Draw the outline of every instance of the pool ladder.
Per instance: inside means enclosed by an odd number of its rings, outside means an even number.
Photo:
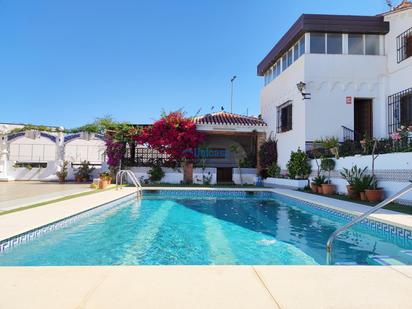
[[[122,189],[123,182],[124,176],[128,176],[131,181],[135,186],[137,190],[137,198],[142,197],[143,193],[143,189],[140,182],[139,181],[134,173],[130,170],[120,170],[116,175],[116,190],[120,189],[118,188]]]
[[[354,225],[358,223],[385,206],[412,190],[412,183],[411,183],[397,193],[389,197],[363,214],[358,216],[348,223],[335,231],[329,238],[327,242],[327,264],[332,264],[332,245],[337,236],[345,231]]]

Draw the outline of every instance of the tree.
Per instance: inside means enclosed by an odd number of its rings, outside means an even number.
[[[193,120],[184,116],[182,112],[177,111],[162,115],[161,119],[157,121],[151,126],[145,128],[139,135],[134,138],[138,144],[145,144],[163,154],[168,154],[168,162],[183,163],[188,167],[187,163],[192,163],[194,156],[194,150],[203,140],[205,137],[196,130],[196,125]],[[190,182],[186,177],[185,182]]]

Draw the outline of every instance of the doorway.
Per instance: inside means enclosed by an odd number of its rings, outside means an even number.
[[[220,184],[230,184],[233,182],[232,175],[232,170],[234,170],[230,167],[228,168],[217,168],[217,183]]]
[[[373,114],[372,107],[373,99],[362,99],[354,98],[354,122],[355,140],[361,140],[366,137],[371,138],[373,137]]]

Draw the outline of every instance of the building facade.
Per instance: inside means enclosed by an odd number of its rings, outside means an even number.
[[[268,135],[277,136],[279,164],[284,169],[290,156],[290,152],[299,149],[306,150],[314,140],[329,137],[337,137],[341,141],[345,138],[386,137],[400,127],[412,125],[412,3],[404,1],[398,7],[387,13],[376,16],[302,15],[257,67],[258,75],[264,77],[265,84],[261,94],[261,111],[263,120],[268,124]]]

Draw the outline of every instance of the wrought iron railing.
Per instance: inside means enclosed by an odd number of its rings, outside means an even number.
[[[395,94],[388,97],[388,130],[389,134],[393,133],[402,126],[406,126],[412,125],[412,118],[410,114],[410,108],[412,108],[412,88],[410,88]]]
[[[412,56],[412,27],[411,27],[397,37],[397,62],[399,63],[408,58]]]
[[[343,134],[343,141],[358,141],[362,139],[363,138],[361,134],[360,133],[353,130],[345,126],[342,126]]]

